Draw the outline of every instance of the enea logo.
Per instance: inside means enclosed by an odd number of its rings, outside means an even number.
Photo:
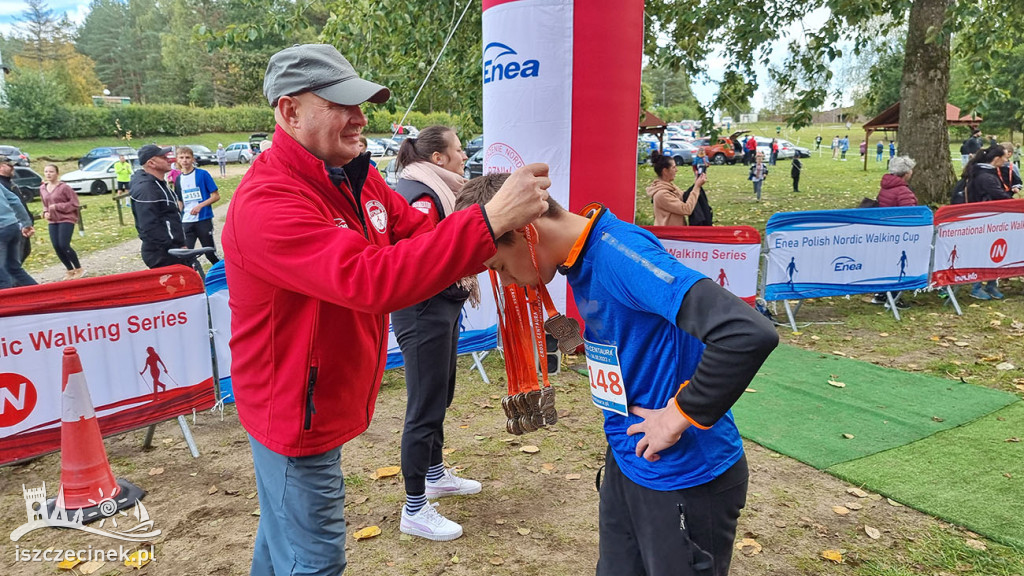
[[[833,260],[832,262],[835,272],[854,271],[862,269],[862,264],[855,261],[852,257],[844,256],[840,256]]]
[[[521,60],[516,58],[518,54],[515,50],[504,44],[497,42],[492,42],[485,47],[483,53],[483,83],[487,84],[491,82],[521,78],[535,77],[539,76],[539,61],[534,59]]]
[[[21,423],[30,415],[37,403],[37,392],[35,386],[28,378],[16,373],[1,373],[0,378],[0,428],[5,428]]]
[[[1004,238],[999,238],[994,242],[990,248],[990,258],[995,263],[1000,263],[1006,256],[1008,249],[1007,243]]]

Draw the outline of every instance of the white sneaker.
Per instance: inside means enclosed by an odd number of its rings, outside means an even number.
[[[462,478],[456,475],[449,469],[445,469],[442,477],[438,482],[434,483],[427,481],[425,485],[425,494],[428,499],[435,499],[450,496],[478,494],[482,488],[481,482]]]
[[[458,538],[464,533],[461,525],[447,519],[436,510],[438,503],[428,503],[415,514],[410,516],[403,504],[400,526],[400,532],[407,534],[424,538],[435,541],[450,541]]]

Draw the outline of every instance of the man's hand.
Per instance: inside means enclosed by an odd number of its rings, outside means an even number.
[[[629,407],[629,412],[644,419],[644,421],[631,425],[627,430],[627,435],[631,436],[640,433],[644,434],[637,445],[636,452],[637,457],[642,457],[651,462],[657,462],[660,458],[658,452],[669,448],[677,443],[683,433],[691,424],[679,411],[675,406],[673,398],[667,407],[657,410],[647,409],[635,406]]]
[[[510,231],[524,227],[543,215],[548,208],[547,200],[549,196],[547,189],[552,185],[548,173],[548,164],[532,163],[514,171],[495,195],[484,207],[493,232],[496,238]]]
[[[201,207],[197,205],[190,210],[190,214],[194,216],[198,215],[201,211]]]
[[[35,231],[33,226],[28,226],[21,229],[21,231],[22,235],[27,238],[32,236],[33,235]]]

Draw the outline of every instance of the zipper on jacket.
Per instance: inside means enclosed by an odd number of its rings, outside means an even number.
[[[306,393],[306,400],[304,426],[304,430],[310,430],[312,422],[311,423],[312,415],[316,412],[313,400],[315,387],[318,371],[318,366],[310,366],[308,375]]]

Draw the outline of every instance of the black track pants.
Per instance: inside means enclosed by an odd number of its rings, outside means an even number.
[[[425,301],[392,314],[391,318],[396,338],[403,354],[407,392],[407,409],[401,444],[401,466],[407,492],[413,494],[424,493],[425,479],[429,467],[443,462],[444,424],[445,413],[454,396],[459,325],[458,320],[465,300],[454,300],[441,294]]]
[[[738,518],[746,500],[748,472],[745,456],[714,480],[703,485],[680,490],[663,492],[649,489],[636,484],[623,475],[609,449],[606,455],[605,478],[600,490],[599,553],[597,576],[727,576],[730,565]]]

